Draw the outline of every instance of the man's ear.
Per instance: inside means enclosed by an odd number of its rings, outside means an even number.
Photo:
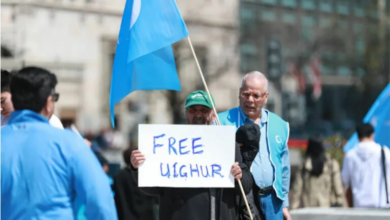
[[[211,112],[211,116],[213,123],[216,119],[216,115],[214,111],[212,110]]]
[[[53,103],[52,100],[52,96],[49,96],[46,100],[45,105],[42,110],[41,114],[45,116],[45,117],[49,117],[50,110],[53,106],[52,107]]]
[[[52,96],[49,96],[46,100],[45,107],[44,108],[46,112],[49,112],[50,108],[52,104]]]

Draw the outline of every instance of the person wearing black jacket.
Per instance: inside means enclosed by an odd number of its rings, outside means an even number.
[[[238,202],[241,197],[241,192],[236,180],[235,188],[169,188],[163,187],[139,188],[144,192],[149,195],[160,197],[160,211],[159,215],[161,220],[237,220],[239,212]],[[211,103],[206,92],[200,91],[195,91],[188,96],[185,107],[187,120],[188,124],[212,125],[215,115],[213,114]],[[232,167],[232,173],[236,179],[241,180],[242,185],[246,194],[252,188],[253,182],[250,172],[246,165],[242,161],[241,155],[238,144],[236,146],[235,160],[236,162]],[[145,160],[144,155],[138,150],[132,151],[131,162],[131,168],[133,172],[135,180],[138,181],[138,174],[137,169]]]
[[[236,133],[236,142],[239,144],[243,163],[249,168],[250,168],[259,150],[260,134],[261,136],[260,128],[258,124],[247,124],[239,127]],[[252,214],[254,220],[261,220],[265,218],[260,208],[260,204],[258,199],[254,199],[259,197],[259,188],[253,180],[252,185],[250,192],[246,195]],[[249,214],[243,200],[240,200],[240,220],[250,220]]]
[[[130,165],[130,158],[132,149],[130,148],[123,152],[123,158],[127,166],[117,173],[114,177],[114,183],[112,187],[115,193],[114,197],[117,210],[118,218],[120,220],[154,220],[153,206],[153,202],[154,198],[143,194],[139,189],[136,183],[132,177],[131,170],[129,169]]]

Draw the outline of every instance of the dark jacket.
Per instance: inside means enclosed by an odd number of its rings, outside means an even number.
[[[250,124],[239,127],[236,133],[236,142],[242,144],[240,149],[242,156],[243,163],[250,169],[254,159],[259,151],[260,135],[260,128],[258,124]],[[246,195],[254,220],[258,220],[265,219],[262,213],[260,208],[259,193],[259,188],[256,184],[254,180],[253,180],[250,192]],[[243,200],[241,198],[240,203],[240,220],[250,220],[250,217],[248,213],[247,209]],[[252,180],[253,178],[251,174]]]
[[[159,220],[211,220],[211,192],[215,191],[216,216],[216,220],[238,220],[238,203],[241,193],[238,183],[236,181],[235,188],[217,188],[213,189],[207,188],[170,188],[156,187],[148,188],[150,187],[140,188],[146,194],[160,197]],[[242,159],[238,145],[236,146],[235,161],[239,163],[242,170],[242,177],[241,182],[245,192],[248,193],[254,183],[249,170],[242,162]],[[138,181],[138,171],[132,168],[134,180]]]
[[[114,183],[112,187],[115,193],[114,197],[118,215],[118,220],[153,220],[153,199],[155,198],[143,194],[139,189],[137,184],[132,177],[131,172],[129,168],[124,168],[115,175],[114,179]]]

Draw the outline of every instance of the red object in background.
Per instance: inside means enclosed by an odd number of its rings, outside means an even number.
[[[300,94],[304,94],[306,89],[306,83],[305,74],[299,69],[297,67],[295,63],[290,63],[289,67],[289,71],[291,75],[295,77],[298,83],[298,91]]]
[[[313,87],[313,98],[316,100],[318,100],[321,95],[322,91],[321,80],[320,63],[320,59],[318,57],[314,57],[316,58],[313,58],[310,64],[310,68],[314,78]]]
[[[288,146],[289,148],[302,149],[306,149],[308,144],[308,141],[307,140],[291,139],[288,142]]]

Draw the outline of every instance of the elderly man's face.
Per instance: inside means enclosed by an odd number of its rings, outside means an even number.
[[[10,92],[6,91],[2,92],[1,93],[1,114],[7,117],[14,111],[13,102],[12,104],[11,96]]]
[[[214,122],[215,117],[213,112],[212,109],[202,105],[195,105],[191,106],[186,109],[186,113],[187,123],[189,124],[208,125]]]
[[[266,87],[265,82],[263,79],[254,77],[248,77],[245,82],[243,86],[239,91],[239,96],[240,106],[244,112],[247,116],[253,119],[259,117],[261,113],[261,110],[267,102],[268,98],[268,93],[266,90],[265,85]]]

